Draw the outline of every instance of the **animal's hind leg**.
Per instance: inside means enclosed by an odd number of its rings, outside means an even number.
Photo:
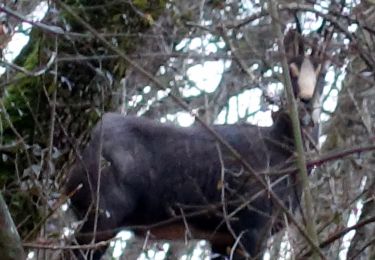
[[[268,236],[264,233],[268,231],[268,219],[264,214],[260,215],[253,211],[248,210],[244,210],[235,216],[239,219],[232,222],[232,227],[237,237],[234,239],[239,239],[240,244],[236,259],[246,259],[245,255],[250,255],[250,259],[262,259],[266,243],[266,239]]]
[[[116,182],[132,189],[144,192],[148,187],[150,180],[149,173],[151,172],[150,157],[150,152],[139,142],[136,135],[130,135],[125,138],[119,138],[116,143],[113,139],[103,142],[102,149],[102,155],[110,164],[113,169],[113,173],[116,178]]]
[[[113,238],[118,233],[125,223],[123,223],[124,219],[133,213],[136,203],[136,198],[131,187],[126,187],[120,183],[116,182],[116,179],[113,173],[114,168],[109,166],[101,170],[102,177],[98,180],[100,183],[99,195],[96,191],[94,195],[95,198],[87,219],[83,225],[79,233],[76,237],[79,244],[90,244],[93,240],[96,242],[104,241]],[[106,250],[107,246],[97,247],[93,252],[94,254],[94,259],[100,259],[100,257]],[[96,204],[97,198],[98,198],[100,203]],[[76,255],[82,254],[80,252],[76,252]]]

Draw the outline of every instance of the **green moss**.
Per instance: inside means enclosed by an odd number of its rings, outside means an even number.
[[[35,113],[38,111],[30,111],[30,109],[37,108],[39,103],[40,79],[37,77],[29,77],[27,78],[23,78],[16,84],[12,85],[8,87],[6,97],[3,102],[6,110],[6,112],[14,126],[18,129],[27,130],[34,125],[33,119],[30,113]],[[11,134],[11,130],[9,128],[9,124],[7,120],[5,120],[4,110],[1,115],[4,133]],[[25,134],[30,136],[30,132],[28,130]]]
[[[147,0],[134,0],[132,1],[135,6],[143,10],[144,10],[148,7],[149,3],[149,1]]]
[[[20,66],[24,66],[26,69],[30,70],[34,68],[39,64],[38,60],[38,56],[40,44],[40,41],[42,34],[39,30],[32,30],[29,36],[31,40],[23,47],[20,53],[14,61],[14,63]]]
[[[59,62],[58,67],[58,84],[54,84],[54,75],[47,73],[41,76],[35,77],[19,73],[13,76],[13,84],[6,87],[2,100],[6,110],[0,111],[2,146],[20,141],[7,120],[9,118],[13,126],[22,137],[26,147],[36,145],[44,149],[49,145],[48,139],[50,128],[50,108],[45,95],[44,88],[50,97],[57,90],[57,100],[59,104],[56,113],[62,120],[62,127],[56,123],[54,141],[54,146],[66,152],[63,157],[53,162],[58,172],[68,160],[67,151],[71,151],[71,144],[65,140],[70,137],[74,143],[76,137],[81,137],[99,118],[99,110],[110,110],[113,103],[109,94],[102,98],[102,92],[111,93],[115,91],[115,87],[101,85],[96,80],[97,73],[95,68],[110,72],[115,82],[119,82],[126,72],[127,64],[121,59],[80,62],[75,61],[67,62]],[[115,5],[102,0],[65,0],[64,2],[100,33],[111,33],[121,35],[108,37],[110,41],[116,41],[118,47],[126,53],[131,53],[139,44],[140,38],[133,36],[147,30],[164,10],[166,1],[139,0],[133,1],[131,6],[127,1],[116,1]],[[16,224],[22,223],[20,236],[24,237],[41,219],[40,208],[45,208],[39,194],[40,190],[38,177],[24,174],[32,164],[42,165],[41,158],[30,153],[30,149],[21,145],[13,151],[3,155],[7,160],[0,160],[0,184],[4,191],[4,195]],[[55,39],[38,28],[34,28],[30,35],[30,41],[23,49],[15,61],[16,64],[30,71],[47,64],[51,51],[55,50]],[[107,48],[103,47],[101,42],[92,36],[72,38],[71,40],[61,37],[57,43],[59,57],[79,55],[91,56],[112,54]],[[72,32],[90,35],[84,27],[61,9],[62,24],[68,24]],[[16,172],[21,176],[23,186],[21,190]],[[62,133],[61,127],[68,133],[69,137]],[[50,179],[54,184],[56,180]]]

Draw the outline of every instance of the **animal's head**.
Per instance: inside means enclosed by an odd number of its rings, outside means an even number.
[[[319,77],[321,69],[321,60],[320,53],[317,49],[317,44],[309,48],[305,48],[305,40],[297,30],[289,30],[284,39],[284,43],[289,66],[289,68],[294,95],[298,102],[301,124],[304,125],[314,125],[318,123],[319,119],[320,95],[322,91],[322,86],[319,85]],[[309,52],[311,54],[305,54]]]
[[[289,62],[289,67],[293,89],[295,97],[305,102],[309,102],[313,99],[317,84],[321,65],[312,57],[303,55],[304,56],[299,56],[292,58]]]
[[[294,92],[295,98],[302,100],[307,103],[313,99],[317,88],[318,79],[321,67],[320,53],[318,50],[317,45],[305,47],[306,38],[303,37],[298,29],[290,29],[286,34],[284,40],[285,52],[288,60],[291,79]]]

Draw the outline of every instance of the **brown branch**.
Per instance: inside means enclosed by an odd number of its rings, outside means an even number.
[[[99,248],[105,246],[106,246],[113,241],[120,239],[118,238],[113,238],[111,239],[91,244],[73,245],[68,245],[63,246],[59,245],[51,245],[43,243],[23,243],[24,248],[40,249],[57,250],[64,250],[91,249]]]
[[[371,223],[375,222],[375,216],[373,216],[356,224],[349,227],[345,228],[340,231],[336,232],[335,234],[331,236],[321,243],[320,242],[319,247],[323,249],[324,248],[332,243],[338,239],[339,239],[345,235],[349,232],[353,230],[355,230],[364,226]],[[305,258],[311,255],[311,250],[309,251],[300,258],[303,259],[307,259]]]
[[[331,161],[341,159],[347,156],[358,153],[367,152],[375,150],[375,145],[371,145],[369,146],[360,146],[352,148],[349,148],[339,151],[332,152],[325,155],[321,156],[317,159],[313,160],[309,160],[307,163],[307,167],[310,168],[317,167],[315,166],[320,166],[325,163]]]

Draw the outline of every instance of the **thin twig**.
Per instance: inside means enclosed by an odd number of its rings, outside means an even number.
[[[226,226],[228,230],[231,234],[235,240],[235,242],[232,249],[231,250],[231,257],[232,257],[238,244],[246,253],[246,249],[240,240],[241,236],[242,238],[243,230],[238,236],[234,231],[230,223],[231,216],[230,218],[227,211],[227,201],[225,197],[225,189],[226,185],[225,178],[225,167],[224,162],[219,144],[216,144],[219,159],[221,166],[221,184],[220,182],[221,188],[221,198],[223,215]],[[249,257],[248,254],[247,257]]]
[[[323,259],[324,257],[318,246],[318,238],[315,225],[315,220],[313,212],[313,202],[310,190],[303,143],[299,118],[296,101],[294,96],[286,53],[283,38],[283,34],[281,28],[279,14],[277,8],[277,2],[269,0],[268,3],[275,34],[277,38],[279,49],[282,55],[282,63],[283,73],[285,80],[285,87],[288,105],[293,127],[295,148],[296,148],[296,156],[299,173],[304,193],[306,212],[306,217],[307,221],[306,226],[308,234],[312,241],[313,251],[313,259],[318,259],[318,255],[321,255]]]

